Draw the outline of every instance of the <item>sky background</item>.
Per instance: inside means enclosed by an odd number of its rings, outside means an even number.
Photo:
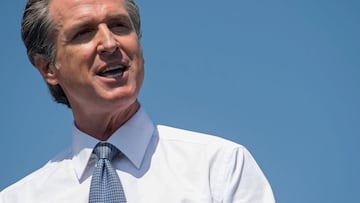
[[[250,150],[270,182],[278,203],[318,203],[359,202],[360,162],[360,12],[360,1],[356,0],[189,0],[176,1],[162,0],[137,0],[141,9],[143,28],[142,42],[145,55],[146,77],[140,97],[141,103],[155,123],[162,124],[217,135],[242,144]],[[20,36],[20,22],[25,0],[3,1],[0,21],[1,25],[0,37],[1,41],[0,57],[1,63],[0,86],[1,98],[0,103],[1,155],[0,191],[41,166],[70,143],[73,118],[69,109],[53,102],[41,77],[28,61]]]

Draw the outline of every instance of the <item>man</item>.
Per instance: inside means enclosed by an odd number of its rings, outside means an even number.
[[[76,203],[95,202],[108,202],[120,197],[122,202],[146,203],[207,202],[231,202],[270,203],[274,202],[271,188],[255,161],[247,150],[240,145],[212,136],[164,126],[155,126],[141,107],[137,99],[144,77],[144,63],[141,45],[139,40],[141,35],[139,12],[134,0],[29,0],[25,10],[22,25],[22,36],[30,60],[46,81],[55,100],[70,107],[74,115],[73,145],[60,154],[40,169],[4,190],[0,194],[0,202],[9,203],[72,202]],[[99,151],[99,146],[113,154],[114,158],[103,157]],[[98,177],[102,186],[97,185]]]

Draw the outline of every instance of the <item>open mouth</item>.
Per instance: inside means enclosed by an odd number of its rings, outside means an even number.
[[[122,76],[124,72],[128,69],[127,67],[120,65],[116,65],[118,66],[113,66],[105,68],[104,70],[97,74],[100,75],[98,76],[109,78],[117,78]]]

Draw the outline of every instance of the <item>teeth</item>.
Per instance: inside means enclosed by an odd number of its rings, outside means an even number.
[[[123,74],[123,72],[121,72],[117,73],[104,76],[110,78],[114,78],[121,77]]]
[[[125,69],[125,67],[120,65],[116,66],[108,67],[106,69],[99,74],[100,75],[104,77],[113,78],[121,77],[122,76]]]
[[[106,73],[105,72],[119,69],[124,69],[124,67],[120,65],[119,66],[115,66],[106,68],[102,73]]]

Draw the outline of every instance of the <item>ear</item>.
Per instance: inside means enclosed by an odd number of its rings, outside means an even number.
[[[49,60],[42,55],[38,54],[37,53],[34,57],[34,64],[46,82],[52,85],[57,85],[58,83],[57,74],[57,70],[54,64],[50,63]]]

